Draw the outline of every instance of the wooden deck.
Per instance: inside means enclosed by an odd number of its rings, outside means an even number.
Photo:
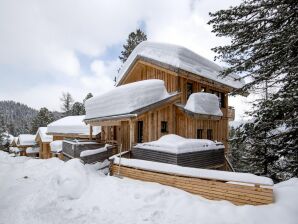
[[[205,198],[212,200],[226,200],[231,202],[236,205],[263,205],[273,203],[273,191],[272,187],[255,185],[247,184],[237,184],[231,183],[224,181],[214,180],[210,180],[184,176],[176,175],[168,173],[157,172],[136,168],[121,165],[120,171],[120,175],[126,177],[130,178],[144,181],[160,183],[161,184],[178,188],[193,194],[199,195]],[[119,166],[115,164],[111,164],[110,171],[111,175],[118,174],[118,170]]]

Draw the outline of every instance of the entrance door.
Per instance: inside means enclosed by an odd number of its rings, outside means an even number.
[[[143,141],[143,121],[138,121],[137,124],[137,141],[138,143],[142,143]]]

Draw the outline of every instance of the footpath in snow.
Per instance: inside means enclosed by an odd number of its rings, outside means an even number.
[[[220,223],[271,223],[296,224],[298,219],[298,179],[296,178],[274,185],[275,203],[270,205],[258,206],[236,206],[226,201],[211,201],[195,195],[190,194],[181,190],[154,183],[143,182],[129,179],[106,176],[96,170],[102,164],[90,165],[84,165],[76,158],[65,163],[55,158],[46,160],[32,159],[24,157],[12,157],[8,154],[0,151],[0,224],[10,223],[17,224],[70,223],[74,224],[83,223],[91,224],[96,223],[106,224],[161,223],[181,224]]]

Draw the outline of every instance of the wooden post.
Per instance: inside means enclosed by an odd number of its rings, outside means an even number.
[[[129,150],[131,150],[133,146],[134,142],[134,136],[135,138],[134,133],[135,126],[134,128],[134,123],[131,119],[129,122],[130,130],[130,146]]]
[[[90,125],[89,132],[89,140],[93,140],[92,139],[93,128],[92,125]]]

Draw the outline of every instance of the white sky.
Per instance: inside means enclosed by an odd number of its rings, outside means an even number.
[[[63,91],[69,91],[77,101],[81,101],[89,91],[96,95],[113,87],[113,79],[117,74],[117,70],[120,65],[118,58],[122,45],[130,32],[135,30],[138,26],[144,27],[150,40],[178,44],[186,47],[213,61],[214,54],[211,50],[212,47],[225,43],[227,40],[215,37],[210,26],[206,24],[209,19],[208,12],[226,8],[233,4],[238,4],[240,0],[153,0],[147,1],[143,0],[58,0],[28,0],[24,1],[8,0],[0,0],[0,100],[13,100],[24,103],[36,109],[45,106],[52,110],[60,110],[60,97]],[[238,97],[230,100],[230,104],[236,107],[236,118],[240,119],[244,111],[248,106],[244,97]]]

